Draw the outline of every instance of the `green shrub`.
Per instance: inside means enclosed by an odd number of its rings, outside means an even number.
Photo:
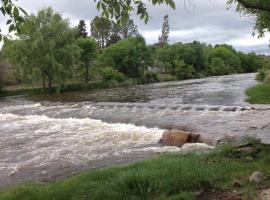
[[[162,82],[176,81],[178,79],[176,77],[170,74],[159,74],[158,77],[158,79]]]
[[[145,73],[143,77],[143,83],[155,83],[160,82],[159,78],[157,74],[153,72],[145,72]]]
[[[125,80],[125,76],[121,73],[114,69],[110,67],[106,67],[101,70],[101,75],[104,81],[106,82],[110,82],[114,81],[119,82],[123,82]]]
[[[185,66],[178,67],[177,71],[176,72],[176,76],[178,79],[179,80],[191,79],[195,77],[195,70],[193,66],[194,65],[183,65]]]
[[[151,57],[151,53],[145,42],[143,38],[139,38],[130,38],[125,40],[121,40],[121,41],[105,49],[105,50],[98,60],[98,65],[101,67],[110,66],[121,73],[130,78],[138,78],[143,76],[144,69],[151,64],[152,60]]]
[[[270,83],[270,71],[268,71],[265,73],[265,77],[263,81],[265,82],[263,83]]]
[[[211,62],[210,66],[209,67],[210,74],[215,76],[216,75],[222,75],[227,74],[229,73],[226,67],[226,65],[222,58],[216,57],[214,57]]]
[[[266,75],[264,70],[261,69],[261,71],[260,69],[256,77],[256,80],[261,81],[263,81],[264,80]]]
[[[256,80],[267,83],[270,83],[270,70],[265,69],[261,69],[261,71],[260,69],[256,77]]]

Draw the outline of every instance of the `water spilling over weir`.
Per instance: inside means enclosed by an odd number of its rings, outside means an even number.
[[[250,105],[245,102],[245,89],[255,84],[255,74],[244,74],[178,82],[162,83],[138,86],[127,88],[118,88],[92,92],[76,92],[57,95],[38,95],[27,100],[23,97],[6,98],[0,102],[0,188],[5,186],[27,180],[47,181],[66,176],[86,169],[143,159],[154,153],[165,152],[183,151],[192,147],[186,146],[182,149],[174,147],[161,147],[157,143],[165,129],[177,128],[206,135],[216,140],[228,136],[255,136],[260,138],[265,142],[270,143],[270,111],[268,106]],[[209,148],[205,146],[201,148]]]

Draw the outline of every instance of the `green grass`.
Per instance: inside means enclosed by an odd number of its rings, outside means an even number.
[[[47,185],[37,184],[29,184],[5,190],[0,193],[0,200],[73,200],[100,199],[118,200],[135,199],[180,199],[187,200],[195,198],[195,193],[200,190],[205,188],[209,188],[221,191],[233,191],[232,184],[234,179],[240,180],[245,186],[241,189],[248,198],[256,191],[254,186],[247,183],[248,176],[256,170],[266,172],[270,172],[270,146],[260,145],[261,151],[254,159],[246,159],[247,155],[238,154],[236,150],[228,146],[220,147],[212,153],[203,155],[193,154],[183,155],[175,154],[159,156],[152,159],[127,166],[108,168],[86,172],[59,182],[53,183]]]
[[[250,103],[255,104],[270,104],[270,83],[266,84],[260,84],[255,86],[248,89],[247,89],[246,93],[248,97],[247,101]]]

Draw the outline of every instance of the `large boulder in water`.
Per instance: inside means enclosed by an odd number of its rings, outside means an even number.
[[[194,143],[198,142],[200,135],[198,135],[186,132],[179,130],[174,129],[172,130],[166,131],[164,132],[161,140],[160,139],[160,143],[166,146],[177,146],[179,147],[183,145],[183,144],[190,143]]]

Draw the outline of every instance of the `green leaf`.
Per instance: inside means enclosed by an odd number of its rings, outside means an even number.
[[[9,32],[13,32],[15,30],[15,26],[16,25],[12,24],[9,26]]]
[[[24,13],[24,15],[28,16],[27,12],[23,9],[21,7],[17,7],[21,10],[20,11]]]
[[[13,21],[10,19],[8,20],[7,20],[6,24],[8,25]]]
[[[19,11],[17,7],[14,7],[13,10],[13,14],[16,21],[19,15]]]

